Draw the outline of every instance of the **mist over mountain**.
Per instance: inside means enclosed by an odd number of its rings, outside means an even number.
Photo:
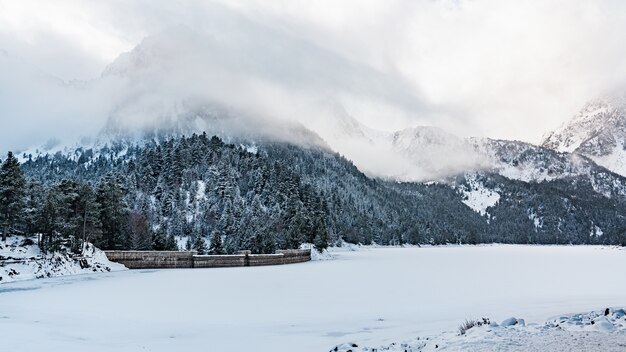
[[[511,242],[516,243],[620,243],[625,219],[619,215],[626,205],[626,182],[620,169],[624,140],[624,105],[613,99],[589,103],[571,123],[549,135],[540,146],[521,141],[460,135],[461,126],[451,130],[414,122],[399,128],[398,120],[419,121],[421,116],[447,116],[454,108],[434,103],[400,72],[354,59],[305,36],[219,6],[215,10],[223,17],[205,26],[173,25],[147,36],[131,50],[118,56],[95,79],[66,81],[44,74],[36,74],[59,107],[51,113],[78,116],[75,130],[52,125],[47,137],[18,153],[29,179],[50,187],[69,178],[87,182],[118,182],[129,210],[144,215],[151,228],[165,230],[168,236],[198,237],[224,226],[213,219],[228,210],[229,223],[263,222],[256,208],[262,207],[282,236],[265,240],[283,248],[300,226],[306,226],[311,241],[317,228],[327,228],[332,242],[423,243]],[[307,220],[292,217],[295,208],[311,212]],[[233,190],[226,198],[219,189],[226,181]],[[230,251],[236,251],[244,240],[231,238]],[[18,67],[17,60],[8,54],[2,59]],[[176,165],[174,169],[159,166],[163,163]],[[193,197],[202,207],[188,203]],[[277,198],[267,195],[274,192],[282,195]]]
[[[442,108],[430,103],[401,75],[353,60],[306,38],[217,6],[223,18],[202,28],[192,28],[186,25],[171,26],[144,39],[130,51],[122,54],[105,68],[100,77],[91,80],[66,82],[51,77],[48,82],[63,100],[54,114],[78,115],[75,130],[51,125],[52,139],[58,139],[57,147],[76,144],[76,140],[97,141],[100,146],[110,139],[184,135],[205,132],[235,142],[239,138],[253,144],[257,139],[327,147],[344,155],[370,176],[407,181],[439,180],[467,171],[493,170],[509,177],[529,181],[556,177],[544,173],[553,171],[546,165],[511,164],[500,160],[503,145],[487,138],[469,138],[455,135],[438,127],[414,126],[396,130],[372,128],[363,123],[377,114],[377,120],[393,120],[401,116],[429,115]],[[620,158],[604,156],[602,163],[596,151],[582,154],[619,173]],[[571,152],[576,149],[559,147],[552,141],[541,144],[547,148]],[[31,152],[41,149],[41,141],[19,149]],[[620,130],[608,122],[598,124],[606,131]],[[615,139],[610,131],[603,140]],[[616,144],[611,142],[602,142],[603,148]],[[75,106],[68,112],[63,106]]]

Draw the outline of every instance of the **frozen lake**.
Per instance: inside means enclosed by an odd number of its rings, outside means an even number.
[[[23,351],[172,351],[195,348],[210,351],[327,351],[337,343],[352,341],[371,346],[455,329],[464,318],[488,316],[497,321],[512,316],[540,322],[552,315],[626,305],[626,250],[596,247],[552,246],[494,246],[468,247],[388,248],[336,253],[336,260],[282,266],[214,269],[132,271],[32,281],[0,285],[0,336],[3,349]]]

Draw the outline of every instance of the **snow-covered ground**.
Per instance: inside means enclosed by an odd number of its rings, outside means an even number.
[[[523,317],[528,322],[545,322],[546,318],[568,312],[582,312],[626,305],[626,282],[622,273],[626,265],[626,250],[602,247],[485,245],[473,247],[465,246],[406,248],[369,248],[353,251],[333,251],[334,259],[282,266],[180,270],[139,270],[28,281],[0,285],[0,327],[3,348],[7,350],[94,351],[165,351],[191,349],[214,351],[327,351],[342,343],[353,342],[361,346],[388,346],[392,343],[454,331],[465,318],[488,317],[499,323],[510,316]],[[514,327],[519,339],[529,341],[527,333]],[[600,332],[588,331],[590,338],[600,342]],[[497,334],[486,333],[480,334],[498,342]],[[562,332],[579,336],[579,331]]]
[[[476,174],[467,174],[466,178],[469,186],[461,188],[461,192],[465,195],[463,202],[473,210],[482,215],[487,214],[487,209],[497,204],[500,199],[500,194],[485,187],[483,183],[479,180],[477,178]]]
[[[409,340],[373,347],[361,346],[355,343],[343,343],[330,350],[337,352],[381,352],[385,351],[394,352],[459,351],[479,351],[490,352],[495,350],[500,351],[550,351],[559,352],[582,351],[617,351],[621,352],[626,350],[626,311],[622,308],[606,308],[596,311],[556,316],[541,324],[535,323],[526,324],[524,319],[512,317],[506,319],[499,324],[486,318],[477,319],[478,325],[474,325],[460,334],[460,330],[429,336],[416,337]]]
[[[9,236],[6,242],[0,242],[0,284],[17,281],[60,276],[126,270],[125,266],[109,261],[102,251],[90,244],[86,244],[83,258],[73,257],[66,253],[42,253],[38,246],[31,241],[26,243],[26,238],[19,236]]]

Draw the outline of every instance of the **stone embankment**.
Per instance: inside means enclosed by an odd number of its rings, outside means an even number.
[[[203,268],[236,267],[291,264],[305,262],[311,260],[311,249],[280,250],[273,254],[251,254],[250,251],[242,251],[238,254],[230,255],[198,255],[192,251],[188,252],[172,251],[105,251],[107,258],[111,261],[125,265],[128,269],[154,269],[177,268]]]

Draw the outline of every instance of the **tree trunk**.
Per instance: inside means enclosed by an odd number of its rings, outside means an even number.
[[[84,256],[85,245],[86,239],[86,223],[87,211],[85,207],[84,219],[83,226],[83,233],[81,247],[81,255]]]

